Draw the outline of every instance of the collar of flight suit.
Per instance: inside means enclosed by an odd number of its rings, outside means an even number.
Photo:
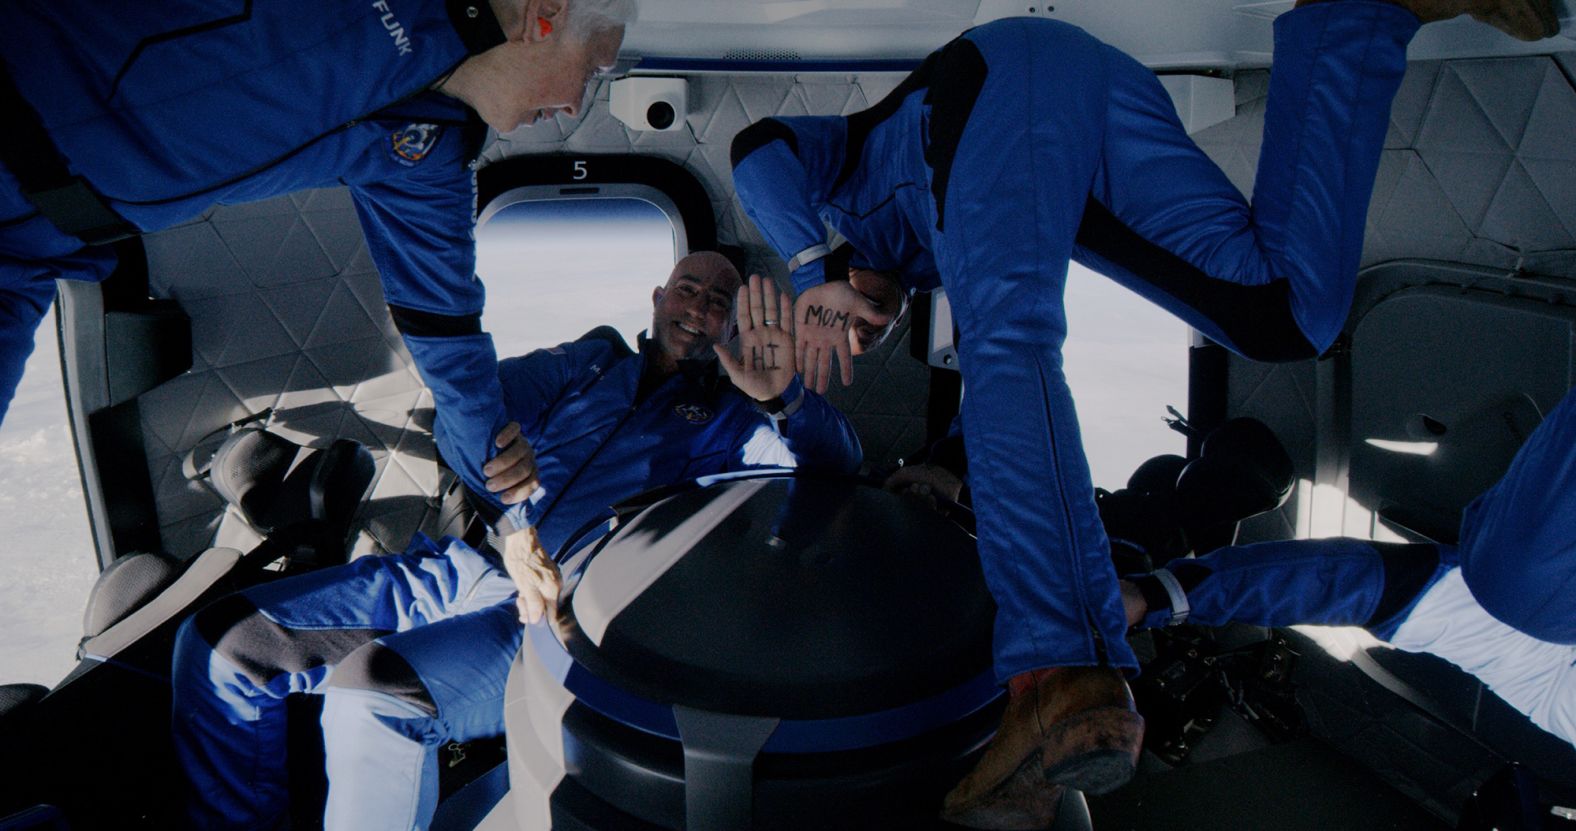
[[[504,43],[506,38],[488,0],[445,0],[446,9],[451,22],[470,55],[479,54]]]

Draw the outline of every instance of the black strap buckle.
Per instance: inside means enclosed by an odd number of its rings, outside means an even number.
[[[61,186],[35,191],[23,191],[25,195],[39,211],[62,231],[78,238],[89,245],[106,244],[137,236],[141,231],[121,217],[103,201],[87,182],[80,177],[72,177],[69,182]]]
[[[138,235],[140,230],[113,211],[85,179],[71,173],[65,160],[49,136],[38,113],[21,94],[4,66],[0,63],[0,122],[7,125],[0,133],[0,162],[16,177],[23,193],[36,208],[60,230],[90,245],[106,244]]]

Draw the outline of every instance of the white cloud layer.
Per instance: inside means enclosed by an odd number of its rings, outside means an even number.
[[[60,379],[58,350],[53,329],[53,316],[48,316],[39,332],[35,353],[29,358],[21,386],[0,430],[0,575],[0,683],[30,682],[53,685],[75,665],[75,646],[81,634],[81,616],[97,570]]]

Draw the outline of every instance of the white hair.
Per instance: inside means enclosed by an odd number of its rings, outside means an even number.
[[[587,38],[596,33],[614,28],[626,27],[636,20],[638,13],[636,0],[571,0],[566,10],[569,31],[579,37]]]

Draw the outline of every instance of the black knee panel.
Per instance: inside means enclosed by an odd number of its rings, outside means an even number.
[[[1225,346],[1253,361],[1280,363],[1316,358],[1320,351],[1306,339],[1291,311],[1289,283],[1283,278],[1263,285],[1243,285],[1216,279],[1175,254],[1139,235],[1096,198],[1089,196],[1077,236],[1077,243],[1215,322],[1228,342]]]
[[[425,684],[410,664],[398,653],[378,642],[374,641],[363,645],[344,657],[335,670],[329,682],[330,688],[369,690],[393,696],[423,709],[434,716],[437,712],[436,705]]]
[[[1379,552],[1384,571],[1384,588],[1374,612],[1364,625],[1368,627],[1377,626],[1389,620],[1412,603],[1429,583],[1440,563],[1439,546],[1432,543],[1411,544],[1374,542],[1373,546]]]
[[[246,596],[237,594],[219,600],[198,612],[193,622],[198,634],[221,656],[241,670],[254,684],[265,685],[282,673],[304,671],[318,666],[335,664],[351,651],[386,632],[372,629],[290,629],[269,619]]]

